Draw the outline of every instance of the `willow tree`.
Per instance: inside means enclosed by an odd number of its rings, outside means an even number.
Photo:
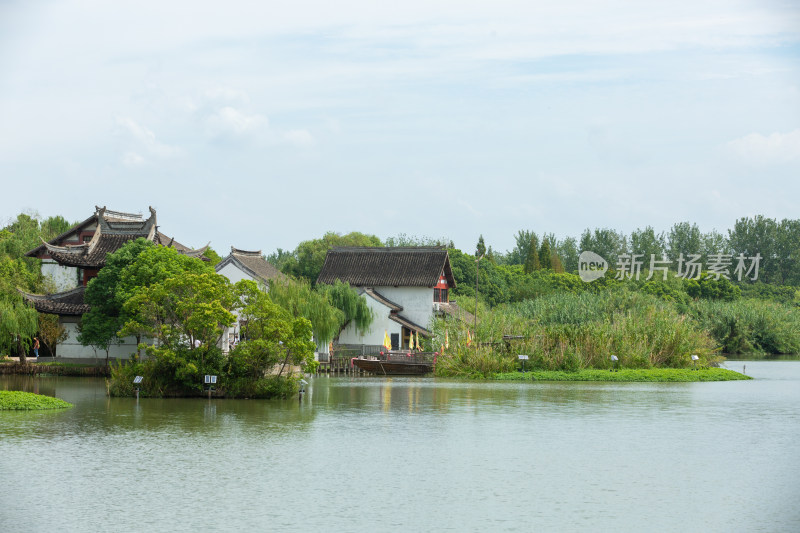
[[[20,358],[20,362],[25,363],[26,359],[25,351],[30,348],[31,340],[38,330],[38,314],[36,310],[26,305],[21,298],[0,298],[0,350],[7,351],[11,353],[16,352]]]
[[[326,344],[335,338],[347,322],[353,321],[358,331],[366,332],[372,322],[372,314],[364,299],[345,283],[339,282],[332,285],[319,284],[313,289],[308,281],[302,279],[283,283],[271,283],[269,295],[272,301],[289,311],[295,317],[302,317],[311,321],[314,338],[318,344]]]
[[[0,256],[0,351],[11,353],[16,353],[22,362],[26,362],[25,351],[30,348],[31,341],[38,328],[38,313],[31,307],[25,303],[21,295],[17,289],[31,290],[35,288],[36,282],[36,276],[29,271],[22,259],[12,259],[7,256]],[[4,236],[0,235],[0,243]],[[3,233],[8,236],[7,232]]]
[[[332,305],[343,312],[345,320],[343,325],[349,322],[353,323],[357,331],[362,332],[366,332],[372,323],[374,317],[372,311],[367,304],[365,299],[359,295],[352,289],[348,283],[337,280],[334,284],[319,284],[316,289],[325,295],[330,303]]]
[[[246,321],[246,336],[231,352],[229,359],[230,374],[241,376],[246,376],[256,380],[263,379],[270,370],[280,365],[277,377],[281,376],[287,364],[298,365],[307,370],[314,365],[314,344],[311,340],[312,330],[311,321],[301,316],[294,316],[285,308],[273,302],[269,295],[259,290],[253,281],[243,280],[236,284],[235,288],[243,305],[240,312],[240,318]]]

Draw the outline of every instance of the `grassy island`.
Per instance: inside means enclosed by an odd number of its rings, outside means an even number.
[[[73,405],[60,399],[48,396],[25,392],[17,391],[0,391],[0,410],[30,410],[59,409],[72,407]]]
[[[666,368],[656,368],[654,369],[623,369],[615,371],[592,369],[580,370],[575,372],[555,371],[510,372],[494,374],[489,379],[504,381],[589,381],[612,382],[695,382],[718,381],[748,380],[752,377],[731,370],[719,368],[684,369]]]

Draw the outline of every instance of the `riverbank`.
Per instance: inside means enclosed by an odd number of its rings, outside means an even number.
[[[73,407],[72,404],[54,397],[26,392],[16,391],[0,391],[0,411],[7,410],[32,410],[57,409]]]
[[[610,382],[699,382],[749,380],[753,378],[735,371],[721,368],[700,368],[696,370],[690,369],[657,368],[659,369],[622,369],[615,371],[596,369],[587,369],[574,372],[558,371],[536,371],[497,373],[485,378],[481,376],[476,378],[499,381],[587,381]]]
[[[63,363],[59,362],[47,363],[32,363],[9,362],[5,363],[0,363],[0,374],[15,375],[37,375],[42,374],[63,376],[84,377],[110,377],[110,369],[108,366],[88,365],[72,363]]]

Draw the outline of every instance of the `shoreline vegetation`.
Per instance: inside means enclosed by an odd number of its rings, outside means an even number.
[[[550,382],[560,381],[581,382],[585,381],[602,382],[697,382],[720,381],[749,380],[753,378],[742,373],[727,369],[715,368],[682,369],[664,368],[656,368],[654,369],[622,369],[615,371],[592,369],[580,370],[576,372],[552,371],[535,371],[500,373],[492,375],[489,379],[495,381],[527,381]]]
[[[524,368],[530,372],[556,372],[555,379],[583,380],[588,379],[619,381],[627,374],[633,380],[652,381],[658,370],[691,370],[695,367],[711,371],[725,360],[721,352],[733,355],[773,353],[777,355],[797,353],[800,346],[800,309],[774,302],[754,301],[717,302],[693,301],[680,304],[624,286],[617,286],[594,292],[555,292],[522,302],[502,305],[489,309],[480,301],[477,328],[441,321],[435,324],[433,345],[447,355],[439,359],[436,370],[437,377],[495,379],[523,370],[519,354],[528,355]],[[466,309],[475,309],[475,298],[456,296],[459,306]],[[724,372],[703,374],[725,380]],[[643,371],[642,377],[625,373],[629,370]],[[709,379],[685,377],[689,380]]]
[[[61,409],[73,407],[72,404],[58,398],[26,392],[16,391],[0,391],[0,411],[7,410],[32,410]]]
[[[591,376],[617,381],[626,376],[659,376],[660,370],[695,371],[694,376],[714,376],[723,353],[738,356],[800,354],[800,255],[800,220],[776,220],[758,216],[739,219],[726,235],[717,232],[701,233],[696,224],[682,221],[661,234],[649,226],[627,235],[611,229],[588,229],[578,238],[519,230],[513,250],[498,253],[480,237],[474,253],[458,250],[450,240],[400,235],[383,240],[374,235],[329,233],[264,257],[292,281],[272,285],[268,295],[247,283],[232,284],[215,272],[216,252],[207,249],[208,262],[201,262],[139,238],[107,256],[105,265],[86,287],[85,300],[92,310],[82,316],[78,341],[106,353],[125,336],[135,336],[140,348],[125,364],[107,366],[110,395],[133,396],[132,378],[143,375],[142,396],[204,396],[203,376],[216,374],[223,384],[218,389],[228,397],[287,397],[298,393],[297,377],[284,374],[287,363],[313,375],[316,369],[312,336],[320,346],[332,343],[345,324],[351,323],[364,332],[373,318],[362,298],[346,284],[328,285],[316,283],[328,250],[336,246],[446,246],[455,282],[446,296],[464,312],[459,319],[435,318],[429,326],[432,337],[423,340],[422,351],[440,352],[435,375],[448,378],[512,379],[523,367],[518,355],[527,355],[525,380],[550,375],[557,379],[582,380]],[[37,314],[17,289],[39,294],[53,292],[36,259],[25,257],[25,252],[74,226],[60,216],[46,219],[22,214],[0,231],[0,351],[25,358],[37,333],[47,353],[55,353],[66,332],[51,315]],[[589,251],[604,261],[604,273],[587,283],[579,276],[581,251]],[[218,345],[226,327],[238,320],[247,324],[240,344],[224,355]],[[37,365],[21,365],[14,372],[33,373],[83,374],[91,370],[54,365],[46,373]],[[141,339],[155,339],[152,345],[141,344]],[[270,375],[279,366],[278,378]]]

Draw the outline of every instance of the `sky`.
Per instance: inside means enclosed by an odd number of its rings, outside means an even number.
[[[679,221],[696,222],[702,231],[725,231],[743,216],[800,219],[800,3],[763,0],[583,1],[417,1],[176,1],[0,0],[0,221],[5,223],[22,211],[83,221],[99,207],[144,214],[155,207],[161,231],[192,247],[210,245],[224,257],[231,246],[268,253],[332,231],[451,239],[460,249],[472,252],[480,234],[497,251],[511,250],[520,229],[577,237],[587,228],[611,228],[627,233],[649,225],[663,232]]]

